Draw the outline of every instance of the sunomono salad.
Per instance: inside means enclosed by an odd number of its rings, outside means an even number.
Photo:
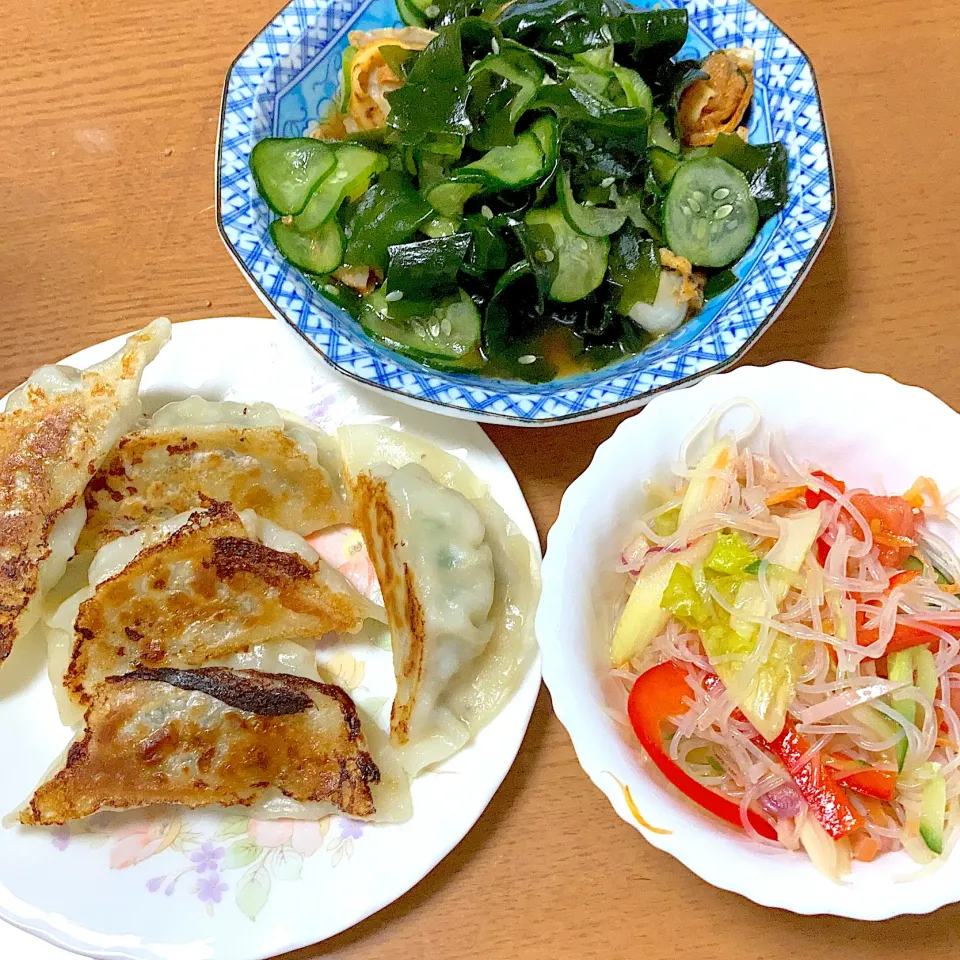
[[[689,799],[761,844],[805,852],[822,872],[837,879],[849,871],[852,860],[869,861],[889,851],[903,850],[928,870],[941,863],[955,842],[960,787],[960,557],[932,527],[954,521],[934,480],[922,476],[903,494],[887,495],[846,484],[843,479],[799,461],[777,445],[748,439],[759,423],[758,411],[748,434],[716,436],[721,409],[682,447],[673,485],[648,484],[649,508],[635,523],[636,536],[623,550],[619,570],[629,574],[629,595],[611,641],[610,713],[632,730],[650,761]],[[687,450],[706,435],[714,438],[705,455],[689,465]]]
[[[752,49],[716,50],[702,60],[674,60],[686,41],[688,21],[685,9],[636,10],[619,0],[441,0],[397,0],[408,27],[352,33],[343,61],[343,91],[312,137],[264,139],[255,146],[249,161],[259,192],[278,216],[269,229],[277,249],[324,293],[352,314],[371,338],[422,363],[538,382],[592,369],[639,352],[701,310],[704,301],[737,281],[732,269],[760,229],[787,201],[787,154],[782,144],[747,144],[744,122],[754,91]]]

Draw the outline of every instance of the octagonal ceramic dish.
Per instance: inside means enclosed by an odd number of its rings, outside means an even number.
[[[344,311],[330,303],[279,255],[267,233],[271,215],[257,193],[247,162],[254,143],[267,136],[298,136],[309,132],[338,88],[341,60],[349,31],[399,25],[394,0],[292,0],[244,49],[229,70],[224,93],[217,166],[219,228],[225,243],[260,298],[274,314],[289,321],[340,373],[406,401],[457,417],[534,426],[591,418],[641,406],[652,396],[737,361],[783,309],[796,290],[826,239],[835,215],[834,186],[827,136],[813,69],[801,50],[747,0],[663,0],[657,5],[688,8],[691,29],[681,57],[700,57],[715,47],[750,46],[756,51],[756,96],[750,119],[751,141],[784,141],[790,158],[790,205],[767,224],[736,268],[741,282],[709,303],[699,316],[640,355],[598,371],[537,385],[491,379],[473,374],[432,371],[371,341]],[[640,0],[638,7],[653,7],[653,0]]]
[[[948,851],[937,872],[925,872],[902,851],[881,856],[871,863],[854,863],[851,877],[839,885],[818,872],[805,855],[758,846],[739,831],[704,813],[666,783],[652,765],[641,765],[641,749],[631,731],[607,714],[603,682],[609,672],[609,646],[625,575],[615,573],[629,519],[644,500],[643,480],[667,480],[683,439],[714,409],[740,397],[754,402],[781,448],[859,487],[892,492],[906,490],[918,475],[933,477],[944,491],[960,488],[960,453],[947,439],[960,433],[960,415],[930,393],[883,376],[846,369],[829,370],[788,362],[708,377],[696,385],[653,400],[642,415],[628,419],[599,448],[590,466],[565,492],[557,522],[549,533],[536,631],[541,650],[543,675],[557,716],[567,728],[583,769],[605,794],[618,814],[655,846],[671,854],[708,883],[742,895],[758,903],[804,914],[829,914],[867,920],[926,913],[960,899],[960,854]],[[960,533],[943,523],[936,531],[960,548]],[[723,428],[743,428],[733,414],[749,415],[743,406],[723,421]]]

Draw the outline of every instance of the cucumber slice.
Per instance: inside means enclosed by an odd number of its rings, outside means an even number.
[[[544,114],[533,123],[526,132],[533,135],[537,139],[544,156],[544,174],[548,173],[555,165],[559,155],[559,130],[556,118],[551,114]]]
[[[427,23],[427,18],[417,5],[410,0],[396,0],[397,11],[402,22],[408,26],[415,27],[424,27]]]
[[[614,65],[613,72],[623,91],[628,107],[644,109],[649,117],[653,111],[653,96],[650,88],[637,71]]]
[[[579,53],[573,54],[573,61],[585,64],[594,69],[610,71],[614,66],[614,46],[611,44],[606,46],[596,48]]]
[[[655,146],[679,157],[681,151],[680,144],[673,135],[671,131],[665,115],[662,111],[657,110],[653,113],[648,130],[648,142],[651,147]]]
[[[939,855],[944,851],[944,832],[946,808],[946,785],[944,776],[939,772],[940,765],[932,762],[929,766],[933,768],[930,778],[924,786],[922,794],[919,833],[925,844],[932,853]]]
[[[561,302],[574,302],[583,298],[601,285],[605,276],[610,246],[609,238],[583,236],[572,228],[558,207],[536,209],[526,213],[525,222],[529,235],[536,245],[532,255],[549,269],[551,281],[548,298]]]
[[[544,70],[532,55],[511,49],[508,53],[492,54],[477,62],[469,72],[468,81],[472,82],[482,72],[491,72],[505,79],[510,83],[520,88],[512,99],[509,114],[510,123],[516,123],[536,94],[544,79]]]
[[[426,199],[437,213],[444,217],[451,217],[456,218],[462,216],[464,206],[469,199],[483,190],[483,185],[479,182],[463,181],[452,179],[443,181],[430,187],[426,193]]]
[[[369,335],[389,348],[414,357],[442,358],[450,360],[460,360],[478,348],[481,332],[481,319],[478,309],[468,294],[460,289],[453,295],[438,301],[422,302],[387,301],[386,284],[366,297],[359,319],[360,324]]]
[[[652,146],[649,151],[651,169],[658,184],[665,189],[671,182],[682,162],[677,156],[657,146]]]
[[[891,681],[898,682],[904,682],[913,685],[914,681],[914,665],[913,650],[906,650],[892,654],[887,658],[888,676]],[[894,693],[891,697],[891,707],[908,721],[915,724],[917,719],[917,704],[914,700],[903,698],[898,698]],[[898,767],[898,771],[902,772],[908,746],[907,739],[905,735],[896,745],[896,756]]]
[[[682,162],[674,176],[663,206],[664,228],[668,247],[676,254],[687,259],[694,265],[708,267],[724,267],[739,259],[750,245],[756,235],[759,219],[757,206],[745,176],[729,164],[712,157]]]
[[[268,138],[258,142],[252,150],[249,161],[251,172],[260,194],[271,209],[284,216],[297,214],[304,209],[317,187],[333,171],[336,158],[331,146],[312,138]]]
[[[380,154],[357,145],[346,143],[338,147],[335,155],[336,165],[332,173],[325,179],[298,216],[294,216],[293,227],[305,234],[309,234],[335,216],[345,198],[359,195],[366,189],[375,173],[383,169],[384,161]]]
[[[534,182],[544,175],[546,163],[544,153],[536,136],[529,132],[524,132],[512,146],[494,147],[477,160],[460,169],[464,171],[476,171],[486,175],[494,186],[512,188],[522,187]]]
[[[558,197],[560,206],[570,225],[583,235],[593,237],[606,237],[612,235],[622,227],[627,217],[626,212],[614,208],[592,207],[582,205],[576,202],[570,181],[569,171],[565,168],[560,171],[558,186]]]
[[[449,236],[458,232],[462,219],[457,217],[434,216],[420,226],[420,231],[430,238],[436,238]]]
[[[579,88],[586,91],[594,97],[603,100],[607,100],[607,92],[612,79],[612,71],[599,69],[586,65],[573,67],[568,73],[568,80]]]
[[[343,231],[335,220],[324,224],[313,234],[305,235],[279,219],[270,225],[270,234],[278,250],[289,262],[303,270],[318,275],[328,274],[337,269],[342,263],[345,243]]]

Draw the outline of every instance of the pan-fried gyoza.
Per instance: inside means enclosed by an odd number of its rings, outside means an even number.
[[[28,631],[40,614],[39,601],[62,575],[84,521],[83,494],[88,481],[119,437],[133,426],[142,411],[138,392],[143,371],[170,337],[170,322],[159,319],[131,337],[114,356],[83,371],[63,365],[42,367],[11,394],[0,417],[0,666],[7,659],[17,638]]]
[[[255,645],[284,640],[317,641],[327,633],[356,634],[367,617],[378,615],[378,609],[358,593],[337,571],[320,559],[303,540],[246,512],[242,518],[229,504],[218,503],[110,542],[101,549],[90,566],[90,586],[69,597],[50,621],[51,667],[72,702],[80,707],[90,703],[95,687],[108,676],[143,667],[194,667],[251,649]]]

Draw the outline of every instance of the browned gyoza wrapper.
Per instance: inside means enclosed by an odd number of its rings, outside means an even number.
[[[63,683],[75,704],[89,704],[92,691],[106,677],[142,667],[194,667],[247,650],[256,644],[285,640],[316,640],[329,632],[356,633],[375,608],[336,571],[321,560],[311,565],[297,554],[275,550],[251,538],[239,517],[230,504],[216,503],[193,514],[184,526],[167,538],[143,550],[116,575],[98,584],[92,597],[81,604],[73,628],[73,650]]]
[[[138,391],[144,369],[171,335],[169,320],[159,320],[128,339],[124,347],[113,357],[79,374],[69,368],[43,367],[23,386],[12,394],[0,419],[0,665],[7,658],[17,637],[31,627],[39,610],[30,602],[37,597],[41,566],[51,553],[50,537],[58,518],[80,498],[88,482],[120,435],[132,426],[141,413]]]
[[[91,481],[84,495],[88,518],[77,549],[94,549],[143,525],[159,521],[202,505],[211,500],[229,502],[239,511],[251,509],[280,526],[304,534],[350,519],[348,511],[329,474],[280,428],[241,427],[230,424],[187,425],[152,427],[123,436]]]
[[[107,809],[118,810],[168,803],[190,806],[253,804],[272,788],[299,802],[329,802],[348,815],[367,818],[376,811],[370,787],[380,782],[380,772],[368,752],[357,711],[350,697],[339,687],[298,677],[222,668],[208,668],[192,671],[168,669],[142,670],[109,679],[98,688],[86,715],[84,732],[69,749],[64,767],[40,787],[20,814],[20,822],[31,826],[60,824]]]

